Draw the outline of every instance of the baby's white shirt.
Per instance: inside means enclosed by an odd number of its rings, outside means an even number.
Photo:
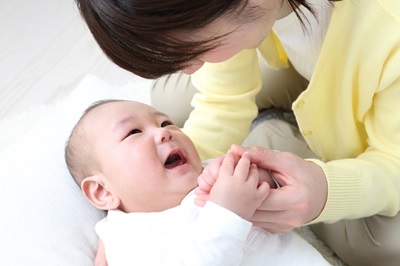
[[[104,243],[107,260],[109,265],[175,265],[202,265],[206,266],[219,265],[303,265],[307,266],[314,265],[329,265],[317,251],[303,239],[294,233],[269,233],[257,227],[252,227],[251,223],[224,208],[209,201],[202,209],[194,205],[194,194],[190,193],[182,202],[180,206],[162,212],[148,213],[127,213],[117,210],[109,211],[108,216],[96,225],[96,231]]]

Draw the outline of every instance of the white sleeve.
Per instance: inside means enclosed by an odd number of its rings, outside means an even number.
[[[96,225],[96,231],[104,243],[107,261],[109,266],[136,265],[166,265],[170,266],[185,265],[194,266],[203,265],[239,265],[243,257],[243,248],[251,229],[252,224],[233,213],[209,201],[201,210],[197,218],[188,225],[183,225],[181,231],[179,226],[175,232],[168,229],[167,221],[160,218],[147,220],[129,219],[110,219],[110,216]],[[181,217],[177,216],[172,217],[178,224]],[[114,212],[112,218],[119,214]]]
[[[252,226],[252,224],[224,208],[211,202],[207,202],[193,226],[186,232],[185,236],[182,240],[176,247],[172,248],[162,265],[188,265],[192,266],[199,265],[238,265],[242,262],[244,246]]]

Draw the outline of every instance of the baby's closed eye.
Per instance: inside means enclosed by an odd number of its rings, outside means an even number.
[[[173,122],[172,122],[168,120],[165,121],[164,120],[161,124],[161,127],[166,127],[170,125],[174,125]]]
[[[142,132],[142,131],[138,129],[134,129],[128,132],[130,133],[127,134],[125,138],[126,138],[132,135],[137,134]]]

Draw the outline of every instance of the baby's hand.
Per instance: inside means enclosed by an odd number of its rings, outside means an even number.
[[[194,192],[198,195],[205,194],[209,194],[213,185],[214,185],[216,180],[218,176],[219,170],[223,161],[225,156],[221,156],[214,159],[206,166],[205,167],[200,175],[197,180],[198,182],[198,186]]]
[[[99,237],[98,242],[98,248],[97,253],[95,259],[95,266],[108,266],[108,261],[107,263],[105,252],[105,248],[103,243],[101,239]]]
[[[258,208],[268,195],[270,188],[267,182],[259,182],[259,173],[257,167],[253,164],[250,163],[250,157],[248,153],[244,153],[238,162],[236,157],[232,152],[228,152],[225,157],[220,168],[218,177],[214,182],[214,184],[211,189],[209,200],[235,213],[248,221],[252,217],[257,208]]]
[[[225,156],[221,156],[212,160],[203,170],[202,174],[198,177],[197,182],[198,180],[198,186],[195,190],[196,197],[195,200],[195,204],[201,207],[203,207],[209,198],[209,195],[213,185],[214,185],[218,177],[219,171]]]

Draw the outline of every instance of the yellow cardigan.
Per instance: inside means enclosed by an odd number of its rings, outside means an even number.
[[[391,216],[397,214],[400,207],[400,0],[344,0],[334,4],[332,18],[309,86],[292,105],[301,131],[311,149],[323,159],[313,161],[323,168],[328,180],[328,198],[324,209],[315,222],[364,217],[376,214]],[[193,100],[194,110],[184,129],[193,140],[204,160],[226,152],[232,142],[240,144],[248,133],[250,124],[257,113],[257,108],[254,102],[255,97],[261,86],[256,50],[245,50],[225,62],[214,64],[206,64],[193,77],[194,83],[200,91]],[[276,37],[271,33],[259,48],[265,60],[273,67],[282,67],[286,65],[287,58]],[[212,134],[204,134],[211,129],[215,129]],[[216,143],[211,149],[206,144]]]

